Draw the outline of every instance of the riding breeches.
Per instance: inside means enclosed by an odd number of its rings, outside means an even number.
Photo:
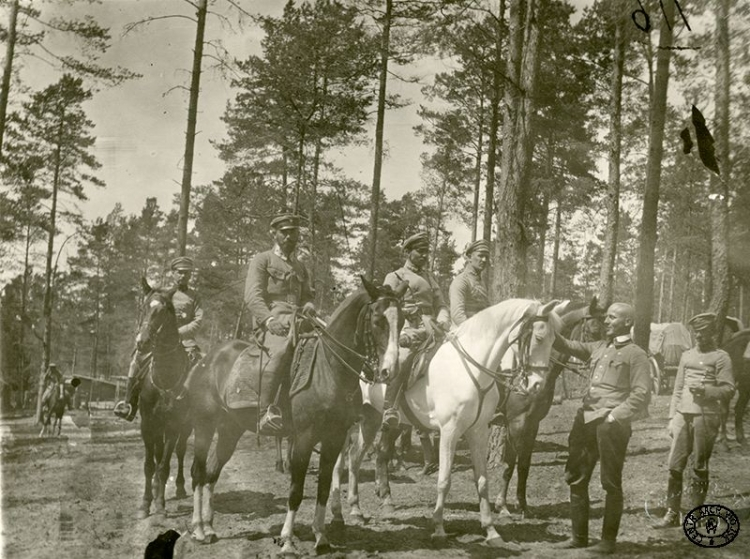
[[[672,421],[672,442],[668,462],[670,472],[683,472],[691,454],[694,454],[693,461],[693,477],[695,481],[707,482],[709,474],[709,462],[720,427],[720,416],[716,414],[697,415],[693,414],[684,414],[677,412]]]
[[[262,413],[272,403],[281,384],[284,378],[289,372],[294,351],[289,336],[277,336],[269,331],[265,331],[262,342],[268,354],[263,357],[268,359],[263,366],[260,384],[259,397],[260,397],[259,410]]]

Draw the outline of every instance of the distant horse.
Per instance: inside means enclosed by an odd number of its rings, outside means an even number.
[[[746,367],[743,356],[746,347],[750,341],[750,329],[745,329],[734,334],[724,343],[722,347],[729,355],[731,359],[733,373],[738,394],[737,400],[735,404],[734,417],[736,440],[740,443],[746,442],[744,431],[744,415],[747,405],[750,400],[750,371]],[[725,420],[722,427],[724,441],[726,439],[725,426]]]
[[[295,517],[303,496],[304,482],[313,447],[320,442],[317,502],[312,528],[316,538],[315,549],[322,553],[330,547],[324,532],[324,523],[333,466],[343,444],[349,425],[354,421],[361,402],[358,384],[364,368],[383,378],[392,378],[397,368],[398,336],[403,321],[399,302],[406,285],[394,292],[390,287],[379,287],[363,279],[364,290],[351,295],[339,305],[325,328],[316,327],[314,338],[297,345],[295,362],[311,363],[310,374],[305,383],[293,378],[290,398],[291,448],[291,484],[286,518],[281,532],[282,554],[295,554],[293,532]],[[194,448],[195,459],[192,467],[194,498],[192,525],[194,539],[203,542],[213,542],[217,537],[212,525],[213,519],[212,497],[215,484],[223,467],[232,455],[238,440],[245,430],[256,430],[257,408],[230,409],[223,404],[214,387],[223,385],[240,353],[252,345],[246,342],[235,340],[210,351],[198,365],[205,369],[190,389],[191,410],[196,430]],[[217,431],[219,435],[207,465],[212,438]]]
[[[496,381],[510,382],[509,378],[500,377],[497,372],[501,358],[513,343],[520,343],[520,373],[514,381],[530,392],[539,390],[544,375],[549,367],[549,359],[555,331],[559,331],[562,323],[552,309],[558,305],[556,301],[543,305],[536,301],[520,299],[510,299],[483,310],[458,327],[440,347],[429,365],[428,372],[405,390],[400,408],[412,424],[424,431],[440,430],[440,441],[437,503],[433,515],[435,529],[434,538],[441,540],[446,537],[443,522],[443,513],[456,447],[462,435],[468,440],[474,468],[474,477],[479,499],[481,522],[488,544],[496,545],[502,541],[492,522],[487,475],[487,452],[489,436],[489,423],[499,398]],[[387,503],[390,499],[388,469],[389,453],[400,430],[387,428],[381,436],[381,449],[377,461],[378,495]],[[341,515],[341,504],[334,503],[335,514]]]
[[[501,391],[502,410],[505,416],[506,424],[504,447],[501,470],[500,489],[495,502],[496,509],[501,516],[511,516],[507,506],[507,492],[516,464],[518,469],[517,490],[517,499],[522,518],[526,516],[528,510],[526,496],[527,483],[533,450],[541,420],[548,414],[553,401],[556,381],[567,365],[567,359],[553,359],[553,365],[536,392],[514,389]],[[603,320],[607,309],[599,307],[595,296],[588,305],[576,305],[572,310],[560,316],[563,326],[562,334],[571,339],[581,341],[597,341],[604,338],[605,330]]]
[[[152,502],[155,506],[155,514],[165,515],[165,487],[169,477],[171,456],[177,446],[178,464],[177,497],[185,496],[184,487],[183,461],[186,443],[191,431],[187,409],[188,399],[178,399],[189,368],[189,357],[181,343],[172,298],[175,290],[154,289],[142,278],[144,294],[144,316],[137,339],[138,346],[144,357],[144,362],[148,369],[140,389],[141,436],[145,447],[144,464],[145,487],[141,506],[138,511],[139,519],[149,516]]]
[[[46,434],[51,435],[57,428],[57,436],[60,436],[61,432],[62,419],[65,409],[71,409],[73,397],[77,388],[81,382],[79,378],[74,377],[69,384],[62,383],[55,387],[55,390],[51,392],[49,399],[44,403],[45,407],[42,410],[42,419],[43,427],[38,437],[42,437]],[[50,428],[51,420],[53,422]]]

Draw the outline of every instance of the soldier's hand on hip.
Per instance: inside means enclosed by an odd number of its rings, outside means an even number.
[[[315,306],[313,302],[306,302],[303,307],[301,311],[303,315],[312,317],[317,316],[317,312],[315,308]]]

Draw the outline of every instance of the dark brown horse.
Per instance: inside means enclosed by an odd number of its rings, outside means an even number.
[[[522,518],[528,513],[526,490],[532,454],[540,423],[548,413],[552,404],[557,380],[565,368],[567,361],[559,356],[552,361],[553,365],[544,379],[540,390],[536,392],[504,391],[501,395],[501,403],[505,398],[504,411],[506,422],[503,461],[501,467],[500,490],[495,502],[495,506],[501,516],[510,516],[507,506],[507,490],[516,465],[518,470],[517,493],[518,503]],[[606,309],[599,307],[597,299],[593,298],[589,305],[582,304],[574,305],[572,310],[560,316],[563,326],[562,335],[578,341],[596,341],[602,339],[605,333],[603,321]]]
[[[746,365],[743,356],[746,347],[750,341],[750,329],[745,329],[734,334],[724,343],[722,347],[730,356],[732,363],[732,368],[738,395],[734,410],[734,418],[736,439],[740,444],[745,442],[744,426],[743,423],[745,410],[750,399],[750,370]],[[723,429],[725,429],[725,422],[724,422]]]
[[[50,435],[57,429],[57,437],[61,434],[62,419],[65,409],[71,409],[72,399],[78,386],[82,383],[79,378],[74,377],[69,384],[58,384],[52,392],[47,402],[45,402],[42,411],[42,420],[43,426],[39,436]]]
[[[313,447],[320,442],[317,500],[313,529],[316,539],[315,550],[324,551],[330,547],[324,532],[325,512],[330,488],[332,469],[343,444],[348,428],[356,418],[361,402],[359,384],[363,370],[371,370],[378,376],[392,378],[397,368],[398,334],[403,322],[400,305],[403,288],[395,292],[388,287],[375,286],[363,279],[365,289],[350,296],[337,308],[326,327],[315,326],[315,337],[297,345],[295,363],[312,363],[308,382],[297,384],[293,378],[290,400],[291,444],[291,481],[287,516],[281,534],[282,554],[294,554],[293,530],[296,514],[303,497],[304,483]],[[215,387],[223,386],[239,355],[251,345],[247,342],[234,340],[210,351],[197,366],[205,368],[190,388],[191,413],[195,427],[195,457],[192,469],[194,498],[192,525],[194,539],[208,543],[215,540],[212,503],[213,489],[223,467],[231,456],[243,431],[256,429],[257,408],[231,409],[224,404]],[[209,452],[214,433],[218,433],[216,446]]]
[[[148,517],[153,501],[156,514],[165,515],[165,487],[169,477],[171,456],[177,446],[178,462],[177,491],[178,498],[184,495],[183,459],[186,445],[191,429],[187,412],[187,399],[178,400],[188,370],[189,358],[181,343],[172,298],[175,290],[152,289],[143,278],[144,300],[144,316],[137,338],[138,348],[144,356],[144,362],[148,369],[141,386],[139,404],[141,416],[141,434],[145,449],[144,464],[145,487],[141,506],[138,512],[140,518]]]

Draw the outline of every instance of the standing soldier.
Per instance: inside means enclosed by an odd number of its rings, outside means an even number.
[[[646,353],[631,340],[630,332],[634,319],[634,310],[629,304],[615,303],[608,308],[605,320],[607,340],[592,342],[576,342],[557,336],[554,346],[556,350],[572,355],[584,361],[590,361],[590,375],[589,387],[575,418],[568,438],[569,454],[565,469],[565,479],[570,488],[570,508],[573,537],[557,546],[563,548],[582,548],[588,546],[589,494],[589,483],[597,462],[601,461],[600,474],[602,487],[606,493],[601,541],[591,549],[594,553],[614,554],[624,503],[622,476],[628,443],[631,435],[631,422],[646,417],[651,391],[650,367]]]
[[[489,259],[489,242],[483,239],[472,242],[467,246],[464,254],[467,261],[464,270],[455,277],[451,284],[449,292],[451,320],[456,327],[477,313],[490,305],[487,289],[481,274],[487,266]]]
[[[195,337],[201,326],[203,319],[203,309],[198,295],[189,285],[194,267],[193,260],[185,256],[181,256],[172,260],[170,266],[175,289],[172,299],[179,333],[182,344],[188,354],[190,368],[201,358],[201,353]],[[131,422],[136,415],[140,390],[140,385],[147,369],[148,356],[141,353],[136,346],[130,366],[125,400],[117,403],[113,411],[117,416]],[[186,384],[191,380],[189,375]]]
[[[694,316],[688,323],[694,333],[697,344],[681,356],[676,377],[670,408],[668,429],[672,442],[668,461],[669,473],[667,488],[667,510],[665,516],[658,522],[654,524],[655,528],[678,526],[680,522],[680,510],[683,482],[683,473],[689,457],[693,454],[693,473],[691,483],[691,510],[704,504],[709,482],[709,460],[720,428],[722,406],[732,398],[734,391],[734,382],[730,357],[725,351],[716,347],[716,315],[712,313],[704,313]]]
[[[292,341],[289,336],[296,311],[301,307],[302,313],[314,315],[313,291],[305,268],[296,255],[301,216],[285,213],[275,217],[271,222],[271,235],[274,240],[274,248],[255,256],[249,265],[244,294],[245,303],[254,317],[258,338],[268,355],[268,361],[262,372],[258,413],[259,420],[258,433],[262,435],[275,436],[283,433],[283,424],[280,407],[273,404],[284,376],[288,374],[293,354]]]
[[[403,309],[406,321],[400,335],[399,372],[387,387],[384,400],[383,427],[397,427],[399,420],[397,401],[401,386],[409,375],[413,352],[435,329],[435,321],[444,332],[450,328],[450,318],[449,311],[437,281],[425,267],[429,253],[429,242],[427,233],[422,232],[409,237],[402,245],[407,257],[403,267],[385,276],[384,284],[396,289],[404,280],[410,284],[404,298]]]

